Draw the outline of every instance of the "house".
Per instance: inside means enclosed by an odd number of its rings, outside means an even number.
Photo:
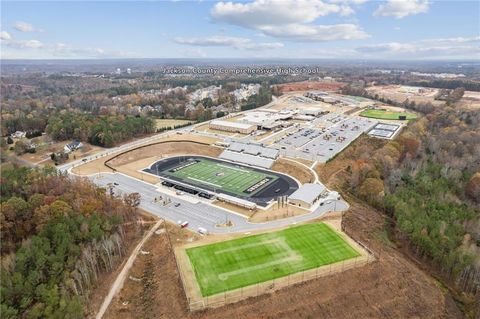
[[[75,140],[70,143],[64,146],[64,152],[68,154],[69,153],[76,150],[81,148],[84,145],[79,141]]]
[[[22,138],[26,137],[26,132],[22,131],[16,131],[16,132],[11,134],[11,137],[14,138]]]

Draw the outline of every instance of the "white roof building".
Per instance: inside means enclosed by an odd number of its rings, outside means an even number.
[[[309,208],[313,206],[324,193],[327,189],[323,184],[311,183],[304,184],[297,190],[288,197],[289,202],[294,205],[296,205],[300,207],[304,207]]]

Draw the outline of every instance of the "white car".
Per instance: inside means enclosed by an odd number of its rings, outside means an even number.
[[[203,228],[204,227],[199,227],[198,230],[199,233],[205,235],[209,234],[208,233],[207,229]]]

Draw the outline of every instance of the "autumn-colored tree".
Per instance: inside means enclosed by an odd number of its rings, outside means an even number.
[[[476,172],[469,180],[466,186],[465,190],[467,195],[473,200],[478,203],[480,203],[480,172]]]

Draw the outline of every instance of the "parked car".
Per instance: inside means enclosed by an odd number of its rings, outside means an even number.
[[[180,224],[181,228],[186,228],[188,226],[189,222],[187,221],[185,221]]]

